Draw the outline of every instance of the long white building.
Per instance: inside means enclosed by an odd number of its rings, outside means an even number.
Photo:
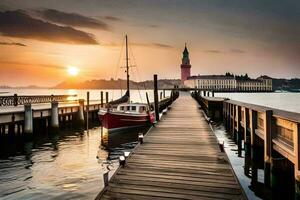
[[[187,78],[184,82],[185,87],[191,88],[195,88],[208,90],[221,91],[267,91],[271,91],[273,90],[272,85],[272,79],[266,76],[262,76],[256,79],[240,79],[233,76],[219,75],[201,75],[197,76],[191,76]]]

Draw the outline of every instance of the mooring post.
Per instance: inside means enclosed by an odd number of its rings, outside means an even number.
[[[84,99],[79,99],[78,115],[78,126],[81,128],[85,127],[84,126]]]
[[[167,97],[165,95],[165,88],[163,91],[163,98]]]
[[[160,100],[162,100],[162,92],[160,92]]]
[[[25,112],[24,123],[24,133],[28,134],[32,134],[33,132],[33,114],[31,106],[31,104],[25,104],[24,107]]]
[[[272,137],[271,133],[272,127],[272,117],[273,111],[271,110],[267,110],[265,111],[264,120],[264,182],[266,187],[270,187],[271,177],[271,163],[272,155],[271,157],[272,147]]]
[[[215,95],[214,91],[212,91],[212,97],[216,96]]]
[[[86,129],[88,132],[89,128],[89,107],[90,101],[89,103],[90,99],[90,94],[91,93],[87,92],[87,99],[86,114],[86,127],[87,125]]]
[[[101,91],[100,94],[100,96],[101,108],[103,108],[103,91]]]
[[[159,104],[158,97],[158,93],[157,78],[157,74],[154,74],[154,101],[155,111],[156,121],[159,121],[159,107],[158,102]]]
[[[206,91],[203,91],[203,96],[206,97]]]
[[[106,92],[106,106],[108,104],[109,100],[109,94],[110,93]]]
[[[53,132],[57,132],[59,129],[59,119],[58,106],[58,102],[56,101],[52,101],[51,104],[51,131]]]

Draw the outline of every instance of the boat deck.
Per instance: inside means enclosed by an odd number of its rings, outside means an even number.
[[[205,119],[203,113],[198,109],[198,105],[195,100],[190,97],[189,93],[181,93],[179,98],[173,103],[172,108],[161,120],[156,127],[152,128],[144,139],[144,143],[136,148],[131,157],[127,159],[126,168],[121,168],[110,181],[109,185],[99,198],[102,199],[136,199],[140,200],[165,199],[241,199],[245,199],[241,188],[236,179],[232,169],[225,153],[220,152],[216,138]]]

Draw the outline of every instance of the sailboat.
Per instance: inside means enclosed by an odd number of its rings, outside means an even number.
[[[126,34],[125,38],[126,46],[126,64],[127,90],[125,94],[119,99],[112,101],[107,104],[105,109],[100,109],[98,113],[99,118],[101,125],[105,128],[110,132],[136,127],[146,126],[153,124],[155,120],[154,113],[150,109],[150,105],[142,103],[131,103],[130,98],[129,70],[128,44],[128,38]]]

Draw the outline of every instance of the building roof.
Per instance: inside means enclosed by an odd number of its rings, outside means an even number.
[[[238,82],[246,82],[244,83],[249,82],[259,82],[259,83],[263,82],[263,80],[255,79],[247,79],[245,80],[241,79],[237,79]]]
[[[192,76],[188,77],[189,80],[194,79],[220,79],[233,80],[236,78],[232,76],[218,75],[199,75],[197,76]]]
[[[274,79],[266,75],[263,75],[257,78],[258,79]]]

